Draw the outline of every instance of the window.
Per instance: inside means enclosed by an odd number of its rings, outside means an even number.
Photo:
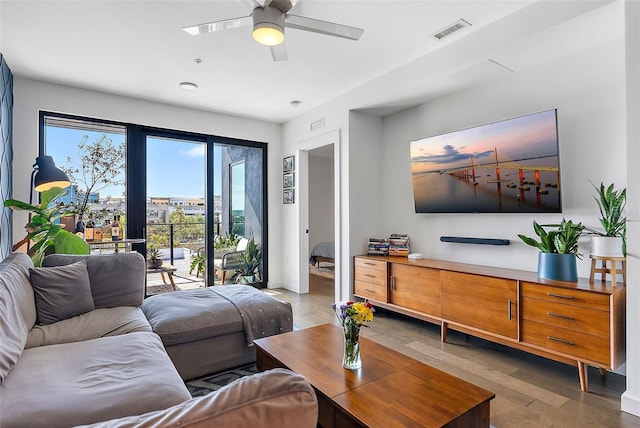
[[[216,236],[236,234],[246,237],[253,235],[257,243],[263,247],[262,282],[267,281],[266,185],[266,144],[229,138],[112,122],[46,112],[40,112],[40,153],[53,156],[57,165],[71,173],[72,184],[63,202],[77,208],[78,214],[82,211],[85,223],[90,216],[95,225],[103,225],[120,216],[124,238],[144,240],[145,244],[133,244],[130,248],[145,254],[150,243],[161,248],[163,262],[176,268],[172,277],[178,290],[213,284],[214,244]],[[194,271],[191,256],[198,257],[202,262]],[[157,275],[148,279],[147,285],[161,281]],[[190,157],[200,164],[183,164]],[[103,173],[90,175],[101,167]],[[162,231],[167,237],[159,237]]]

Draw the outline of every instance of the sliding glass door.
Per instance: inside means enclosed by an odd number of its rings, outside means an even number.
[[[169,291],[174,291],[202,287],[206,277],[205,265],[206,251],[205,236],[206,198],[205,180],[206,174],[206,145],[203,139],[188,140],[154,135],[146,135],[146,237],[148,260],[150,255],[158,254],[157,268],[151,262],[147,271],[147,293],[151,295]],[[192,268],[191,261],[195,261]],[[198,257],[202,262],[198,263]]]

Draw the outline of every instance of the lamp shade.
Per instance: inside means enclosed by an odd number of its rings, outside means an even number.
[[[67,174],[55,166],[55,162],[51,156],[40,156],[36,158],[36,162],[33,166],[36,171],[34,179],[34,189],[38,192],[42,192],[50,189],[54,187],[65,188],[69,186],[71,182]]]
[[[267,8],[256,7],[252,15],[253,19],[253,37],[255,41],[261,44],[269,46],[275,46],[281,44],[284,40],[285,13],[273,7],[265,7]]]

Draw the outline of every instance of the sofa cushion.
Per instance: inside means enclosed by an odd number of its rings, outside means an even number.
[[[77,255],[55,254],[47,256],[43,259],[42,266],[52,266],[67,265],[82,260],[86,260],[88,272],[95,308],[108,308],[120,306],[140,306],[144,298],[144,287],[146,275],[146,263],[143,256],[136,252],[120,253],[95,255]],[[126,276],[121,274],[127,272]]]
[[[127,306],[122,307],[99,309],[49,325],[36,325],[29,333],[25,348],[88,340],[102,337],[120,335],[140,331],[151,331],[151,327],[140,308]]]
[[[28,333],[35,323],[36,315],[34,295],[29,278],[29,269],[33,267],[32,261],[26,254],[14,253],[0,262],[0,384],[4,382],[4,379],[18,360],[24,349]]]
[[[192,428],[227,427],[249,427],[253,426],[274,427],[316,428],[318,413],[317,399],[314,390],[302,376],[284,369],[274,369],[269,371],[242,378],[208,395],[193,399],[165,410],[100,423],[90,426],[94,428],[127,428],[176,427],[180,426]]]
[[[237,332],[243,332],[243,320],[235,306],[226,299],[205,288],[162,294],[149,297],[143,302],[142,309],[150,323],[154,332],[162,338],[163,343],[167,346],[199,340]]]
[[[190,395],[167,355],[158,336],[149,332],[137,332],[128,334],[101,338],[80,342],[38,347],[26,350],[0,387],[0,414],[2,418],[2,427],[65,427],[91,423],[163,409],[190,399]]]
[[[80,261],[66,266],[30,268],[31,284],[34,290],[38,324],[50,324],[94,310],[94,305],[85,260]]]

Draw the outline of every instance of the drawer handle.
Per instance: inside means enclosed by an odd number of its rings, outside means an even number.
[[[547,336],[548,339],[554,341],[568,345],[575,345],[575,343],[570,341],[558,338],[551,336]]]
[[[372,294],[376,294],[377,293],[373,290],[369,289],[364,289],[364,291],[365,291]]]
[[[393,276],[391,276],[390,279],[389,283],[390,285],[390,290],[393,290],[395,285],[395,281]]]
[[[508,319],[511,320],[512,318],[512,301],[510,298],[508,301]]]
[[[368,262],[364,262],[365,265],[370,266],[376,266],[376,264],[374,263]]]
[[[376,276],[371,274],[366,274],[363,276],[371,278],[376,278]]]
[[[560,298],[565,299],[574,299],[574,297],[573,296],[569,296],[553,293],[549,293],[548,291],[547,296]]]
[[[547,315],[554,317],[570,320],[574,320],[575,319],[574,317],[560,314],[552,313],[554,312],[547,312]]]

